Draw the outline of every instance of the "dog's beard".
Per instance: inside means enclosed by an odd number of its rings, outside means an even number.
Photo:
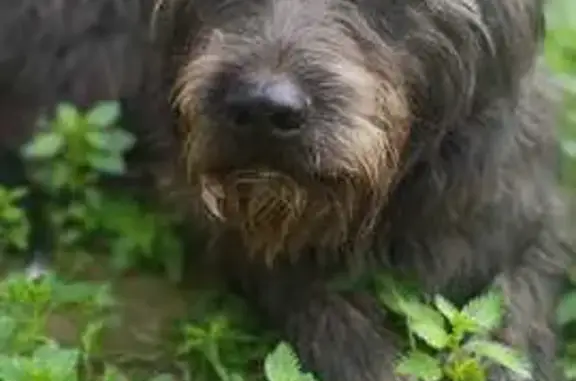
[[[362,249],[368,240],[397,175],[399,167],[399,152],[406,140],[407,128],[381,130],[364,119],[356,121],[357,132],[348,129],[339,135],[332,135],[328,145],[332,152],[324,156],[323,162],[327,167],[319,169],[316,175],[301,173],[297,176],[267,168],[256,168],[213,173],[208,169],[218,149],[208,148],[218,144],[213,135],[207,134],[209,123],[202,114],[192,112],[181,121],[185,138],[183,147],[188,177],[198,192],[201,209],[216,218],[216,231],[229,230],[239,233],[248,254],[271,265],[279,255],[295,260],[311,249],[317,253],[334,253],[345,245],[348,250]],[[394,118],[380,120],[382,126],[391,126]],[[317,259],[323,261],[331,259],[320,254]]]
[[[203,202],[207,210],[222,223],[233,228],[240,233],[249,253],[253,256],[263,257],[267,264],[271,265],[279,253],[284,253],[293,260],[301,254],[309,244],[326,249],[335,249],[345,241],[361,239],[375,221],[382,194],[355,183],[353,179],[339,179],[336,184],[332,184],[303,186],[287,175],[270,170],[254,170],[252,171],[239,171],[223,176],[203,176],[201,185]]]

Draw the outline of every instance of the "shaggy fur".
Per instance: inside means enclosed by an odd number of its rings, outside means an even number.
[[[160,4],[173,14],[172,25],[193,25],[193,31],[181,35],[188,54],[177,66],[174,100],[180,125],[190,185],[217,218],[211,226],[216,236],[212,252],[229,264],[228,274],[268,321],[294,345],[307,366],[328,381],[376,381],[396,379],[391,370],[398,354],[388,321],[373,314],[375,302],[367,296],[351,298],[328,289],[327,279],[350,270],[366,273],[375,267],[414,277],[426,291],[443,293],[462,302],[494,283],[504,291],[508,310],[500,339],[531,354],[537,380],[559,380],[553,364],[556,342],[551,320],[563,272],[570,258],[560,229],[564,227],[555,184],[557,145],[554,128],[552,86],[537,59],[543,35],[542,1],[534,0],[279,0],[275,1],[201,0],[195,1],[166,1]],[[273,125],[255,117],[239,124],[224,100],[229,92],[254,78],[279,78],[294,80],[312,100],[296,134],[272,134]],[[494,367],[490,380],[515,380],[515,375]]]
[[[377,313],[376,302],[366,295],[345,295],[329,289],[328,282],[335,275],[384,269],[415,278],[425,290],[465,301],[493,283],[504,291],[508,314],[498,338],[528,353],[535,364],[535,380],[560,380],[555,364],[556,339],[552,319],[564,270],[571,260],[563,233],[566,224],[556,188],[557,143],[554,128],[552,86],[537,59],[543,34],[542,0],[164,0],[150,5],[147,0],[0,0],[0,111],[3,135],[10,138],[18,131],[30,131],[33,116],[65,98],[83,105],[100,98],[121,98],[136,127],[147,159],[166,163],[175,182],[180,183],[197,221],[206,222],[212,242],[208,255],[219,260],[232,286],[247,297],[264,319],[294,345],[305,365],[327,381],[377,381],[401,379],[392,372],[399,351],[387,318]],[[272,129],[288,122],[249,116],[241,121],[225,101],[232,92],[253,81],[276,81],[298,87],[308,100],[294,131],[278,133]],[[490,380],[516,380],[517,376],[496,366],[490,370]],[[174,104],[173,114],[167,108],[168,100]]]

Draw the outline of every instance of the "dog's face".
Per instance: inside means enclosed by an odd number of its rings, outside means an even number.
[[[272,256],[284,250],[295,254],[308,245],[333,246],[357,239],[370,230],[387,198],[411,141],[419,132],[412,132],[415,125],[436,137],[453,120],[459,118],[479,99],[479,77],[502,59],[498,54],[510,54],[509,62],[499,71],[492,73],[496,88],[501,77],[512,84],[514,76],[505,78],[505,72],[520,68],[512,60],[523,62],[527,59],[502,50],[502,41],[530,43],[536,1],[516,0],[291,0],[192,0],[187,6],[192,9],[194,29],[189,38],[187,59],[180,69],[175,89],[175,100],[183,132],[188,174],[208,212],[218,217],[221,223],[241,232],[249,250]],[[516,17],[527,17],[508,34],[485,21],[490,12],[503,17],[503,22],[513,23]]]

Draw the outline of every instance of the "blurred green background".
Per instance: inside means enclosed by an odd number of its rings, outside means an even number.
[[[568,194],[572,197],[576,196],[576,0],[550,0],[547,5],[547,37],[545,43],[546,58],[563,90],[564,112],[561,117],[559,126],[562,143],[562,182],[568,189]],[[559,323],[564,326],[563,361],[566,374],[570,380],[576,380],[576,294],[575,269],[570,269],[573,276],[573,282],[559,308],[558,315]]]
[[[547,22],[548,32],[546,42],[546,58],[564,91],[564,98],[566,111],[561,120],[560,128],[562,139],[564,156],[563,165],[563,182],[576,190],[576,0],[551,0],[547,8]]]

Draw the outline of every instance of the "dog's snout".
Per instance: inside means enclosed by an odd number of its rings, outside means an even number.
[[[261,128],[266,129],[270,132],[280,134],[288,134],[298,132],[303,126],[310,101],[308,96],[298,84],[293,80],[284,76],[279,76],[237,81],[233,86],[231,86],[224,98],[226,110],[234,125],[238,128]]]

